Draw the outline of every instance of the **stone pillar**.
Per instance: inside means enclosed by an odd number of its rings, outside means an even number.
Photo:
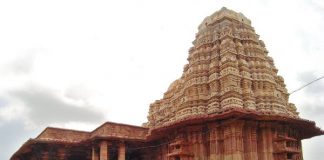
[[[303,160],[303,155],[302,144],[301,140],[298,140],[299,150],[300,151],[299,156],[299,160]]]
[[[210,148],[210,160],[216,160],[216,153],[217,155],[216,150],[216,142],[217,144],[216,139],[216,127],[211,129],[210,128],[209,140],[210,146],[209,144]]]
[[[258,159],[257,142],[257,123],[255,122],[246,122],[244,129],[244,143],[245,159],[257,160]]]
[[[225,146],[224,150],[225,154],[224,156],[224,160],[243,160],[244,158],[243,136],[243,128],[244,122],[242,121],[237,121],[230,124],[226,127],[225,126],[224,135],[224,142]]]
[[[97,147],[96,146],[92,146],[92,160],[99,160],[97,149]]]
[[[126,149],[125,144],[126,143],[122,142],[119,144],[118,155],[118,160],[125,160]]]
[[[209,135],[209,160],[217,160],[221,159],[220,155],[224,153],[221,153],[222,148],[221,145],[223,139],[222,138],[221,133],[221,129],[218,125],[217,123],[210,123],[209,125],[208,123]]]
[[[231,136],[231,128],[230,126],[226,126],[225,128],[224,126],[224,160],[232,160],[232,145],[231,147],[232,142],[230,141],[232,141]]]
[[[243,136],[243,131],[244,123],[243,121],[239,121],[235,123],[234,122],[233,126],[232,126],[234,130],[234,134],[233,132],[232,137],[234,142],[233,145],[235,146],[233,150],[233,159],[236,160],[243,160],[244,158],[244,153]]]
[[[102,141],[100,144],[100,160],[109,160],[109,156],[108,143],[107,141]]]
[[[197,133],[198,139],[198,149],[197,147],[198,152],[197,152],[199,156],[198,155],[199,159],[206,159],[204,158],[206,154],[205,152],[204,143],[204,138],[202,133],[202,129],[201,131]]]
[[[270,125],[267,125],[266,129],[267,145],[268,146],[267,153],[267,159],[269,160],[273,160],[273,137],[271,127]]]
[[[215,145],[216,151],[216,160],[223,160],[225,156],[224,157],[225,153],[225,149],[224,136],[224,128],[218,127],[216,131],[216,147]]]
[[[252,127],[251,128],[251,133],[250,131],[251,137],[250,141],[251,147],[250,145],[251,149],[251,159],[253,159],[257,160],[258,158],[257,142],[257,127],[256,125]]]
[[[258,147],[259,159],[264,160],[273,160],[273,151],[272,136],[271,125],[264,122],[259,125],[259,132],[258,143]]]

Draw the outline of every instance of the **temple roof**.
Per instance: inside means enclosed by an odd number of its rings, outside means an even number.
[[[226,8],[222,9],[205,18],[198,28],[199,29],[193,44],[189,51],[188,62],[184,67],[183,73],[181,77],[173,82],[164,94],[163,98],[154,102],[150,106],[147,125],[152,129],[167,126],[182,121],[196,117],[211,116],[226,113],[233,109],[240,109],[255,113],[275,116],[278,115],[298,119],[299,117],[295,105],[288,102],[289,96],[283,78],[277,74],[278,71],[274,65],[273,59],[269,55],[264,43],[255,32],[250,20],[241,13],[235,12]]]
[[[75,143],[83,141],[89,138],[90,132],[82,131],[67,129],[57,128],[51,127],[47,127],[43,132],[34,139],[37,140],[42,141],[61,142],[66,142]]]
[[[135,140],[140,140],[144,141],[146,139],[147,131],[148,133],[148,128],[137,126],[126,124],[111,122],[106,122],[91,132],[74,130],[70,129],[56,128],[52,127],[48,127],[42,132],[34,139],[33,140],[41,142],[64,143],[79,143],[95,139],[112,139]]]
[[[220,9],[222,10],[217,11],[211,15],[206,17],[203,21],[199,26],[198,29],[200,30],[205,28],[208,24],[217,23],[218,20],[219,22],[222,18],[226,17],[229,18],[233,20],[239,21],[245,24],[250,25],[251,25],[251,21],[247,18],[241,13],[238,13],[232,10],[228,9],[225,7],[224,7]]]
[[[146,136],[148,133],[148,128],[144,127],[126,124],[111,122],[106,122],[94,130],[90,132],[70,129],[57,128],[53,127],[48,127],[43,130],[36,138],[30,139],[23,144],[12,156],[13,157],[19,154],[30,151],[32,145],[37,144],[57,144],[74,145],[85,144],[94,140],[99,139],[119,140],[124,141],[142,141],[140,142],[146,141]]]
[[[113,138],[117,139],[134,140],[140,140],[144,141],[146,139],[147,131],[148,133],[148,128],[137,126],[125,124],[110,122],[106,122],[90,133],[90,138],[94,139],[95,138]]]

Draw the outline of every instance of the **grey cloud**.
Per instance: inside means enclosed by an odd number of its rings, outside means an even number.
[[[318,81],[309,85],[303,89],[308,95],[315,95],[320,96],[324,95],[324,79],[322,79]],[[304,85],[320,77],[316,76],[314,72],[310,71],[309,72],[305,72],[301,73],[298,77],[299,82],[300,81],[302,85]]]
[[[300,109],[302,110],[300,112],[304,115],[308,117],[310,118],[308,119],[313,119],[319,117],[324,117],[324,103],[320,101],[317,101],[319,102],[314,105],[314,104],[305,103]]]
[[[12,72],[16,74],[23,74],[30,73],[33,67],[33,65],[34,57],[30,55],[26,55],[28,56],[21,57],[17,59],[16,59],[11,63],[9,64],[9,68],[10,72]]]
[[[31,49],[25,50],[24,53],[19,54],[22,56],[18,57],[6,65],[5,68],[4,68],[7,73],[14,74],[27,74],[31,72],[33,68],[35,58],[36,54],[42,50],[42,49],[33,48]]]
[[[323,140],[324,142],[324,136],[318,136],[320,137],[316,137],[309,139],[305,139],[307,140],[303,141],[303,150],[304,158],[307,157],[307,159],[312,160],[318,160],[323,159],[322,153],[323,151],[324,145]]]
[[[9,102],[4,98],[3,99],[0,95],[0,108],[7,106]]]
[[[28,74],[33,70],[34,64],[35,59],[38,53],[44,53],[48,51],[46,49],[38,48],[31,48],[25,50],[21,53],[19,53],[19,56],[18,56],[14,59],[3,66],[0,70],[6,74],[13,74],[15,75]]]
[[[8,102],[6,98],[4,98],[1,94],[0,97],[0,109],[2,109],[7,106],[9,102]],[[5,119],[1,113],[0,115],[0,126],[4,123],[4,119]]]
[[[308,95],[304,97],[300,97],[304,99],[303,100],[302,106],[299,107],[299,110],[303,118],[305,118],[318,122],[319,124],[323,124],[324,120],[322,117],[324,117],[324,103],[323,99],[324,91],[324,79],[320,80],[315,82],[300,90],[306,93],[304,94]],[[318,76],[316,76],[315,72],[309,71],[310,72],[305,72],[300,74],[298,78],[298,79],[302,84],[306,84],[318,78]]]
[[[48,89],[36,86],[33,86],[28,88],[12,91],[8,94],[25,104],[28,110],[29,110],[27,114],[28,118],[34,123],[38,125],[47,125],[51,123],[79,122],[99,122],[104,120],[104,114],[100,112],[94,111],[92,106],[86,104],[82,105],[78,105],[66,102],[49,90]]]
[[[323,98],[321,98],[324,94],[324,79],[321,80],[316,82],[304,88],[302,91],[306,93],[307,97],[302,97],[300,98],[304,98],[302,106],[299,107],[299,112],[301,113],[301,117],[316,122],[316,126],[323,128],[324,120],[324,105]],[[303,141],[303,149],[304,157],[306,157],[309,159],[322,159],[321,154],[324,147],[323,138],[323,136],[319,137],[316,137]],[[316,72],[309,71],[307,72],[302,73],[298,76],[298,80],[303,84],[306,84],[318,78],[318,76],[314,73]]]
[[[67,89],[65,93],[65,96],[71,99],[75,100],[80,101],[80,100],[85,102],[90,95],[91,95],[91,91],[84,87],[85,86],[79,85],[74,85],[76,86],[72,86]]]
[[[316,78],[314,71],[309,71],[301,73],[300,73],[297,78],[299,78],[297,79],[303,83],[306,83],[311,81],[315,78]]]
[[[37,136],[35,135],[41,131],[39,130],[27,130],[23,128],[25,128],[23,122],[16,120],[17,121],[13,121],[7,122],[2,125],[0,125],[0,139],[1,143],[0,144],[0,148],[1,152],[0,157],[1,160],[5,160],[9,159],[12,154],[22,145],[24,141],[28,140],[28,138]]]

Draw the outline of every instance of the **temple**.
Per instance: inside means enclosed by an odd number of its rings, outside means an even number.
[[[268,52],[249,21],[243,14],[224,8],[220,10],[205,18],[198,28],[198,32],[192,46],[189,50],[188,63],[184,67],[182,76],[173,82],[165,93],[162,99],[156,101],[150,105],[147,123],[142,126],[136,126],[111,122],[107,122],[91,132],[80,131],[48,127],[38,136],[25,142],[12,156],[10,160],[161,160],[303,160],[301,140],[324,134],[322,130],[316,127],[315,123],[299,117],[295,105],[288,102],[289,96],[282,77],[278,75],[272,58],[268,56]]]

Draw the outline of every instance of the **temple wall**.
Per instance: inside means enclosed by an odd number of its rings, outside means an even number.
[[[167,139],[169,139],[169,143],[164,142],[164,144],[160,147],[155,148],[150,157],[151,159],[162,160],[178,160],[179,158],[182,160],[298,160],[302,159],[301,152],[301,144],[299,138],[299,133],[295,130],[286,125],[279,124],[274,122],[261,122],[241,120],[229,121],[219,122],[193,126],[189,126],[175,130],[173,133],[168,133]]]
[[[71,146],[48,144],[37,144],[32,147],[30,151],[13,160],[50,160],[54,159],[65,160],[117,160],[117,156],[121,160],[126,160],[136,158],[142,160],[302,160],[301,143],[301,133],[292,127],[294,126],[278,122],[271,122],[234,119],[220,121],[208,122],[197,125],[187,125],[167,131],[161,132],[162,137],[153,141],[146,142],[139,146],[135,145],[131,146],[129,142],[115,141],[99,140],[95,143]]]

